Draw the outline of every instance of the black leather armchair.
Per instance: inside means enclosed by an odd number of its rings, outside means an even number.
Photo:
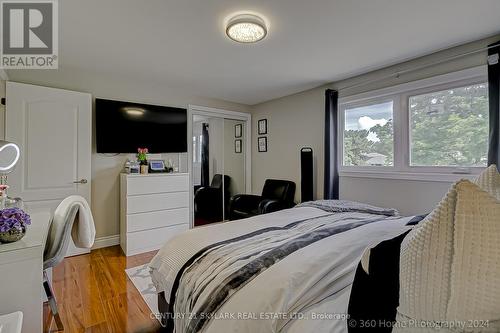
[[[242,194],[233,196],[230,200],[229,205],[229,220],[235,220],[272,212],[293,207],[295,205],[294,201],[295,190],[296,186],[294,182],[290,181],[282,180],[266,179],[261,196],[255,195],[250,195]]]
[[[195,218],[202,219],[208,221],[223,221],[223,211],[228,205],[230,194],[230,188],[231,178],[224,174],[224,198],[222,189],[223,187],[222,174],[215,174],[209,187],[200,187],[195,189],[194,202]],[[223,206],[223,199],[225,204]]]

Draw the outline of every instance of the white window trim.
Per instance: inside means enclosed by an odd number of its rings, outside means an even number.
[[[464,178],[472,179],[484,169],[484,167],[461,168],[457,167],[430,167],[410,166],[410,149],[409,145],[410,139],[410,124],[408,104],[410,96],[477,83],[488,82],[486,65],[472,68],[386,88],[345,97],[339,98],[338,129],[338,140],[339,144],[338,155],[340,176],[347,177],[375,178],[447,182],[452,182]],[[390,167],[378,166],[343,166],[343,159],[345,116],[345,109],[371,104],[386,102],[393,99],[394,145],[394,166]]]
[[[339,115],[338,113],[339,123],[339,159],[341,167],[341,171],[350,171],[350,170],[359,172],[382,171],[388,172],[393,171],[397,161],[394,160],[394,166],[344,166],[344,141],[345,119],[345,110],[376,104],[381,104],[392,101],[393,103],[393,122],[395,125],[398,120],[398,116],[395,111],[397,108],[396,104],[399,104],[399,95],[385,95],[383,96],[377,96],[369,99],[365,99],[358,101],[354,101],[349,103],[339,104]],[[394,142],[393,152],[395,157],[396,147],[396,142]]]

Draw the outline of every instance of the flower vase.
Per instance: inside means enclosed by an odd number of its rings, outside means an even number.
[[[0,243],[9,243],[17,241],[24,237],[25,233],[26,235],[27,226],[31,224],[31,219],[29,215],[21,209],[17,207],[13,207],[0,210]]]
[[[10,243],[15,242],[21,239],[25,236],[26,232],[26,228],[27,227],[23,226],[19,229],[20,228],[13,228],[8,231],[4,232],[0,232],[0,243]]]
[[[147,161],[141,161],[140,168],[140,173],[143,174],[148,174],[148,165]]]

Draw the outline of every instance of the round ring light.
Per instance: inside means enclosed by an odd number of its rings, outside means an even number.
[[[18,161],[20,156],[20,150],[18,145],[14,143],[8,142],[0,139],[0,174],[6,174],[11,172]]]

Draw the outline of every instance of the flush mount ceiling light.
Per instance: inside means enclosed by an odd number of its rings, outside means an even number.
[[[267,34],[267,28],[265,23],[263,19],[256,15],[250,14],[242,14],[232,17],[228,22],[226,28],[226,33],[229,38],[237,42],[244,43],[254,43],[259,41],[263,39]]]

